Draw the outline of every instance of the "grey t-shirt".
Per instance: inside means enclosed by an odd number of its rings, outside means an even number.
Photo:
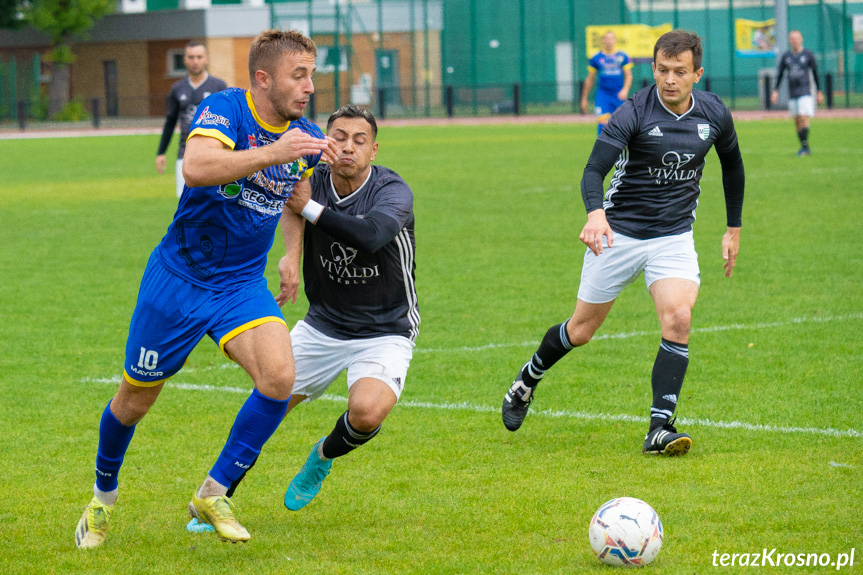
[[[368,181],[360,188],[344,198],[338,196],[332,186],[329,165],[317,165],[311,178],[311,199],[326,207],[344,215],[361,218],[372,211],[383,213],[397,221],[400,230],[396,237],[374,253],[361,251],[334,238],[316,226],[307,223],[305,229],[303,271],[305,290],[310,306],[305,321],[317,330],[337,339],[349,339],[399,335],[415,340],[420,321],[415,283],[415,249],[413,195],[409,185],[395,172],[382,166],[372,165]]]

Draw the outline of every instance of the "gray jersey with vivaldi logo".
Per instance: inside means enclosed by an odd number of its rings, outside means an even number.
[[[312,192],[311,199],[345,216],[362,218],[373,211],[397,220],[399,231],[395,238],[373,253],[360,250],[333,237],[315,225],[307,224],[305,228],[303,268],[305,291],[310,305],[305,321],[320,332],[337,339],[349,339],[399,335],[415,340],[420,320],[415,283],[415,249],[413,195],[409,185],[395,172],[382,166],[372,165],[368,180],[358,189],[346,197],[339,197],[333,188],[329,165],[319,165],[314,170],[311,179]]]
[[[700,192],[699,184],[707,153],[713,145],[720,152],[731,151],[738,141],[730,112],[716,94],[692,90],[693,103],[689,111],[680,115],[671,112],[660,99],[655,86],[650,86],[637,92],[614,113],[597,139],[621,150],[603,205],[609,224],[614,231],[640,240],[683,233],[691,229]]]

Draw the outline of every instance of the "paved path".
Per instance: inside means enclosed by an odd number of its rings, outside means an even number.
[[[382,120],[377,123],[382,127],[466,125],[520,124],[547,123],[594,123],[594,116],[572,114],[570,115],[540,115],[473,117],[441,118],[421,118]],[[0,140],[23,139],[143,135],[161,134],[162,126],[144,126],[138,125],[128,127],[84,128],[78,127],[60,128],[55,125],[50,128],[40,128],[37,124],[25,131],[0,127]],[[736,121],[779,120],[790,119],[786,110],[775,111],[740,111],[731,113]],[[863,119],[863,108],[817,110],[816,119],[848,118]]]

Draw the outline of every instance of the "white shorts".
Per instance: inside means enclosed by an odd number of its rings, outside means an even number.
[[[384,382],[399,398],[405,383],[414,345],[408,338],[401,336],[387,336],[347,340],[333,339],[300,320],[291,331],[291,338],[296,371],[296,376],[292,394],[307,396],[306,402],[319,398],[343,371],[347,370],[347,385],[348,391],[357,380],[364,378],[373,378]]]
[[[796,98],[789,99],[788,108],[789,106],[789,112],[792,117],[799,116],[803,116],[814,117],[815,111],[815,100],[810,94]]]
[[[596,256],[588,248],[585,254],[578,294],[578,299],[588,303],[606,303],[615,300],[623,289],[637,278],[643,270],[646,284],[648,288],[657,280],[672,278],[690,280],[700,285],[700,273],[692,230],[682,234],[643,240],[635,239],[615,232],[612,248],[606,247],[606,236],[602,237],[604,248],[602,254]]]
[[[179,158],[176,162],[175,178],[176,192],[177,199],[181,197],[185,184],[183,174],[182,172],[183,160]]]

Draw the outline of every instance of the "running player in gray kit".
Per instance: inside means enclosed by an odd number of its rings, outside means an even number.
[[[620,291],[643,273],[658,315],[662,338],[652,372],[653,397],[649,428],[641,451],[648,454],[684,455],[692,445],[691,437],[675,429],[673,417],[688,364],[691,312],[698,295],[700,276],[692,229],[705,159],[711,147],[715,147],[721,163],[728,229],[721,241],[726,276],[730,278],[738,255],[744,187],[744,168],[731,115],[718,96],[692,89],[703,75],[701,42],[697,35],[677,29],[660,37],[654,48],[653,68],[656,85],[639,90],[616,111],[596,141],[580,182],[588,219],[578,239],[587,245],[575,310],[570,319],[549,329],[532,358],[519,371],[503,401],[502,414],[505,426],[512,431],[519,429],[526,416],[537,386],[546,371],[572,349],[587,344],[604,321]],[[603,179],[614,165],[616,170],[603,200]]]
[[[301,509],[317,495],[335,460],[374,438],[403,391],[420,321],[415,282],[413,191],[395,171],[371,163],[378,151],[376,120],[369,110],[349,104],[336,110],[327,121],[327,135],[339,153],[334,163],[316,166],[308,185],[296,187],[285,208],[305,218],[302,257],[304,287],[309,303],[308,314],[290,331],[297,375],[288,406],[288,413],[299,404],[320,398],[343,371],[347,373],[348,409],[338,417],[333,430],[313,446],[303,467],[290,482],[283,503],[292,512]],[[280,261],[281,291],[276,300],[281,305],[296,298],[299,282],[300,253],[289,253]],[[186,528],[190,531],[203,531],[193,520]],[[228,490],[229,498],[242,480],[242,476]]]
[[[298,376],[287,409],[321,396],[344,370],[347,374],[348,409],[338,417],[331,432],[314,445],[304,465],[291,482],[283,499],[288,510],[299,510],[315,497],[334,460],[373,439],[399,398],[404,387],[420,321],[415,283],[413,191],[394,170],[371,164],[378,151],[376,118],[367,110],[356,106],[344,106],[329,116],[326,136],[334,140],[338,155],[334,164],[316,169],[311,179],[310,197],[299,191],[285,206],[306,219],[303,253],[303,276],[310,309],[291,331]],[[296,277],[297,258],[290,262],[290,254],[279,264],[283,279]],[[277,300],[282,303],[287,299],[284,291]]]
[[[166,167],[166,152],[178,120],[180,124],[180,137],[175,174],[176,196],[180,198],[184,185],[182,167],[186,144],[190,131],[192,121],[199,104],[208,96],[226,89],[226,81],[209,75],[207,71],[208,59],[206,47],[199,41],[190,41],[184,49],[184,64],[188,73],[186,77],[174,83],[167,101],[167,112],[155,162],[158,173],[162,174]]]
[[[810,125],[810,118],[814,117],[816,101],[813,97],[813,84],[816,90],[817,105],[821,105],[823,101],[823,94],[820,88],[816,60],[814,54],[810,50],[803,48],[803,36],[798,30],[794,30],[789,33],[788,39],[791,49],[785,52],[780,59],[777,71],[776,89],[771,94],[772,103],[777,103],[779,95],[778,89],[787,71],[789,90],[789,113],[794,118],[796,131],[801,144],[797,156],[807,156],[811,154],[808,140]]]

